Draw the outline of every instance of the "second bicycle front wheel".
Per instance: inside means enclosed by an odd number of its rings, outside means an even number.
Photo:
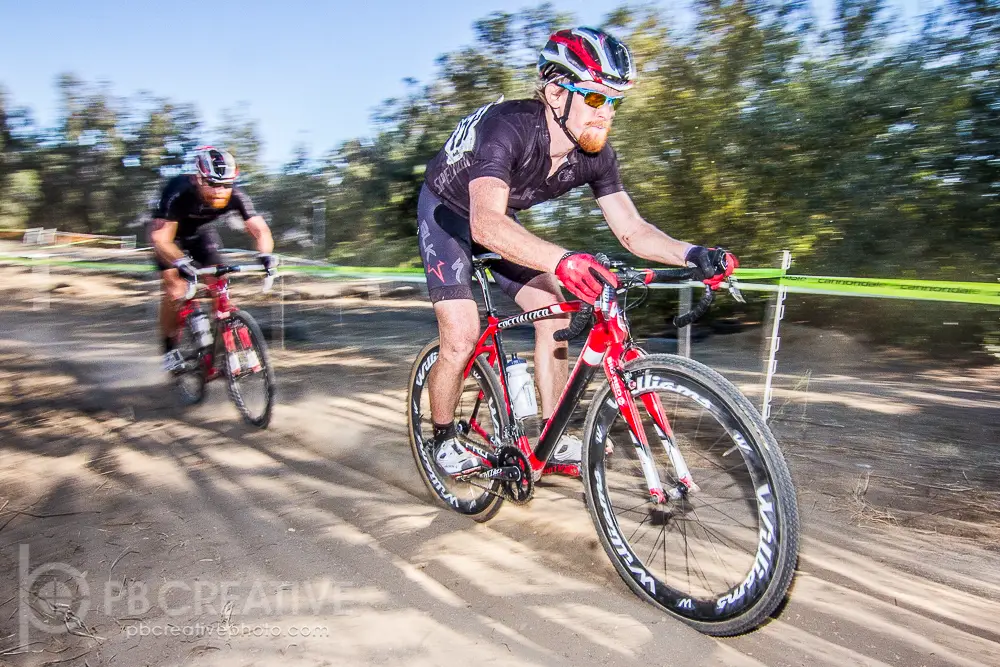
[[[775,440],[755,408],[728,380],[699,362],[671,355],[650,355],[626,364],[625,369],[649,445],[648,451],[638,446],[606,381],[595,393],[586,421],[583,460],[587,503],[603,546],[624,581],[636,594],[706,634],[725,636],[747,632],[762,624],[784,599],[796,566],[799,529],[796,498],[789,471]],[[651,413],[660,406],[667,420],[665,429],[656,428]],[[650,463],[656,469],[661,489],[649,489]],[[685,467],[696,487],[680,482]],[[653,500],[656,495],[667,498],[665,502]]]
[[[498,512],[503,502],[501,483],[497,480],[488,480],[480,478],[457,479],[444,472],[436,463],[428,384],[429,374],[439,355],[439,340],[434,340],[421,350],[413,365],[408,386],[407,407],[409,437],[414,460],[427,487],[441,504],[480,522],[486,522]],[[495,449],[492,439],[500,440],[509,424],[500,386],[495,373],[482,354],[474,362],[469,375],[463,382],[455,417],[464,433],[464,437],[483,450],[491,451]]]
[[[174,382],[181,402],[186,405],[193,405],[202,402],[205,396],[206,382],[205,369],[203,363],[203,351],[199,346],[199,338],[193,327],[189,316],[179,328],[175,342],[175,349],[182,360],[181,365],[172,372]]]
[[[229,320],[220,329],[220,335],[232,339],[224,342],[229,393],[232,400],[247,423],[258,428],[266,428],[271,418],[275,394],[275,381],[264,337],[255,320],[247,312],[236,310],[230,313]]]

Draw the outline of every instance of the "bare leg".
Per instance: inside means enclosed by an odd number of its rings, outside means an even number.
[[[479,323],[478,306],[474,300],[464,299],[438,301],[433,307],[439,324],[440,347],[439,356],[428,377],[428,388],[433,420],[435,424],[444,425],[452,422],[460,397],[464,371],[470,359],[479,336]]]
[[[173,338],[177,332],[177,309],[176,302],[183,297],[186,289],[186,283],[180,276],[176,269],[170,269],[162,272],[161,277],[161,301],[159,315],[160,330],[164,338]]]
[[[540,394],[543,420],[550,417],[567,382],[568,374],[568,346],[566,342],[556,342],[552,336],[555,332],[567,326],[568,316],[535,321],[535,356],[534,360],[535,378]],[[564,300],[556,278],[551,274],[538,275],[517,293],[515,301],[525,311],[541,308]]]

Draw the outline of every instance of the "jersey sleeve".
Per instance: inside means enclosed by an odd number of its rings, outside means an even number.
[[[180,218],[179,212],[177,211],[176,206],[184,189],[177,186],[177,180],[171,180],[164,189],[158,202],[152,213],[153,219],[163,219],[177,222]]]
[[[610,144],[606,144],[602,150],[596,165],[596,173],[590,183],[595,199],[625,190],[620,173],[617,156]]]
[[[512,175],[520,153],[518,134],[515,128],[500,115],[484,118],[477,129],[479,135],[476,139],[476,145],[468,173],[470,181],[482,177],[495,177],[510,185],[512,180]]]
[[[230,207],[241,215],[243,220],[245,221],[258,215],[249,196],[242,190],[234,187],[231,198]]]

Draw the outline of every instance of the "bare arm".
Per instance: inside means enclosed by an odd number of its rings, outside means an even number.
[[[171,264],[176,260],[182,258],[184,254],[178,245],[174,242],[178,225],[176,221],[159,218],[153,220],[150,238],[154,248],[154,252],[166,263]]]
[[[247,232],[256,240],[258,252],[268,254],[272,253],[274,248],[273,238],[268,225],[262,216],[256,215],[244,221]]]
[[[506,215],[509,193],[508,185],[496,177],[479,177],[469,183],[470,199],[470,221],[473,240],[514,263],[547,272],[553,272],[566,250],[554,244],[537,237]]]
[[[628,251],[642,258],[670,265],[685,266],[685,254],[691,248],[692,244],[674,239],[643,219],[630,198],[623,190],[600,198],[597,201],[611,230]]]

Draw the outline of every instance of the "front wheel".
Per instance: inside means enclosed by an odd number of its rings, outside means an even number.
[[[266,428],[270,420],[274,403],[275,383],[273,371],[262,332],[250,313],[234,309],[220,328],[220,333],[223,337],[224,363],[227,370],[228,385],[230,397],[247,423],[258,428]]]
[[[672,355],[650,355],[628,363],[624,369],[650,446],[646,450],[633,436],[606,381],[596,392],[586,418],[583,460],[587,504],[603,546],[622,578],[636,594],[706,634],[728,636],[750,631],[765,621],[784,599],[796,567],[799,528],[796,499],[791,477],[774,437],[754,407],[727,379],[700,363]],[[665,429],[654,423],[653,413],[659,411],[666,417]],[[658,475],[660,488],[651,490],[648,480]]]
[[[199,338],[192,325],[192,317],[188,316],[179,327],[175,341],[175,350],[181,361],[179,366],[172,371],[173,379],[181,402],[185,405],[194,405],[202,402],[205,396],[206,374],[204,356],[206,351],[199,346]]]

